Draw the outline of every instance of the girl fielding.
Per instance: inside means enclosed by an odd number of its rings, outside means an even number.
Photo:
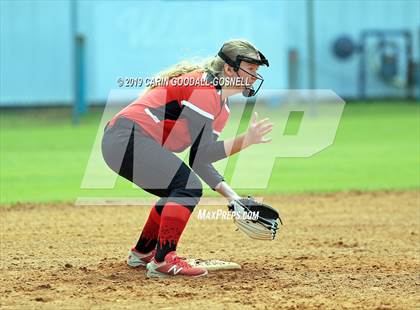
[[[191,266],[184,260],[176,255],[177,244],[193,210],[202,195],[202,185],[199,177],[212,188],[230,201],[240,198],[213,166],[212,163],[238,152],[253,144],[265,143],[271,140],[263,137],[272,130],[272,124],[266,119],[257,122],[256,112],[246,133],[220,142],[218,138],[229,117],[229,108],[228,97],[241,92],[246,98],[255,95],[261,86],[263,79],[257,72],[260,65],[269,65],[268,60],[250,43],[244,40],[230,40],[224,44],[217,55],[200,65],[181,63],[159,74],[158,79],[170,82],[163,85],[154,85],[110,120],[106,127],[102,142],[102,151],[104,159],[111,169],[148,192],[160,197],[151,210],[137,243],[130,251],[127,264],[133,267],[146,266],[148,277],[160,277],[180,275],[196,277],[207,275],[207,270]],[[182,151],[190,147],[189,164],[185,163],[173,153]],[[255,90],[253,83],[259,81],[259,87]]]

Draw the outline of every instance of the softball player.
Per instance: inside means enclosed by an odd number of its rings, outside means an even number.
[[[199,177],[212,188],[230,201],[240,198],[213,166],[212,163],[238,152],[253,144],[270,142],[265,136],[272,130],[272,125],[267,118],[258,122],[256,112],[247,133],[219,142],[218,137],[225,126],[230,114],[228,98],[240,92],[247,97],[256,95],[264,79],[256,72],[260,65],[269,65],[267,59],[250,43],[244,40],[233,40],[225,42],[218,55],[199,65],[181,63],[160,74],[159,78],[170,82],[150,88],[137,99],[121,111],[107,123],[102,142],[102,151],[105,162],[114,171],[148,192],[160,197],[151,210],[137,243],[129,252],[128,265],[133,267],[146,266],[148,277],[162,277],[178,275],[197,277],[207,275],[207,270],[191,266],[183,259],[176,255],[177,244],[193,210],[202,195],[202,185]],[[172,152],[182,152],[190,146],[189,166]],[[245,83],[241,85],[229,85],[225,81],[240,77]],[[253,85],[257,80],[260,85],[255,89]]]

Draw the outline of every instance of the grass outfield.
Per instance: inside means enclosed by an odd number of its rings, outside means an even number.
[[[371,103],[367,104],[357,103],[346,105],[334,144],[323,151],[309,158],[277,158],[267,189],[239,191],[243,194],[262,194],[356,190],[401,189],[412,189],[420,187],[420,150],[419,105],[403,103]],[[0,124],[1,158],[0,174],[1,178],[1,203],[28,202],[72,201],[81,196],[102,197],[127,197],[146,196],[143,191],[133,188],[129,182],[119,179],[114,190],[79,190],[80,186],[98,128],[101,112],[92,112],[82,120],[82,124],[78,126],[71,126],[69,111],[63,109],[43,110],[27,111],[2,111]],[[250,175],[259,171],[250,171]],[[276,113],[272,110],[265,113]]]

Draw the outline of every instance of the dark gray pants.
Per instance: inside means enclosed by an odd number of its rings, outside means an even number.
[[[102,140],[102,152],[104,160],[110,168],[121,176],[129,180],[148,192],[161,197],[156,206],[160,214],[166,201],[176,202],[187,207],[192,211],[202,195],[202,186],[201,182],[197,176],[182,160],[159,144],[145,133],[143,129],[136,123],[126,118],[119,118],[113,126],[107,126]]]

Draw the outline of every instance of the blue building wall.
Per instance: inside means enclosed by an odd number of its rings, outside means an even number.
[[[277,17],[282,10],[281,2],[263,6],[259,3],[249,3],[239,8],[236,2],[197,2],[189,3],[186,10],[186,2],[163,2],[143,3],[128,1],[118,3],[105,1],[98,3],[89,3],[84,5],[84,10],[90,13],[91,19],[85,20],[87,24],[81,23],[82,31],[86,33],[91,69],[89,81],[90,99],[103,99],[103,95],[108,89],[116,87],[116,79],[121,76],[134,76],[149,77],[161,70],[181,60],[195,58],[200,59],[215,55],[225,40],[238,37],[247,38],[269,55],[272,66],[265,72],[270,76],[267,84],[271,87],[279,87],[285,83],[285,76],[277,73],[283,70],[286,59],[279,52],[286,43],[285,38],[279,35],[283,28]]]
[[[71,36],[69,2],[63,1],[0,1],[0,66],[1,70],[0,81],[0,104],[9,104],[70,102],[72,98],[72,79],[71,75],[72,67],[72,47],[70,39]]]
[[[200,58],[215,55],[223,41],[233,38],[247,38],[265,53],[270,61],[270,68],[261,70],[266,79],[265,88],[287,88],[287,49],[296,47],[299,52],[299,88],[308,88],[308,58],[306,0],[291,1],[141,1],[77,1],[77,32],[86,36],[86,58],[87,98],[89,102],[105,102],[110,89],[117,87],[116,79],[121,76],[151,76],[166,67],[183,59]],[[59,103],[71,104],[73,96],[73,46],[70,1],[0,1],[0,41],[0,105],[53,104]],[[415,37],[415,57],[419,61],[420,2],[407,0],[383,1],[324,1],[318,0],[314,2],[316,73],[317,88],[328,88],[345,97],[357,97],[357,77],[358,55],[346,61],[337,60],[331,53],[331,45],[337,36],[347,34],[358,40],[361,30],[372,28],[378,29],[409,28]],[[369,95],[402,95],[403,91],[385,85],[370,74],[369,81]]]

